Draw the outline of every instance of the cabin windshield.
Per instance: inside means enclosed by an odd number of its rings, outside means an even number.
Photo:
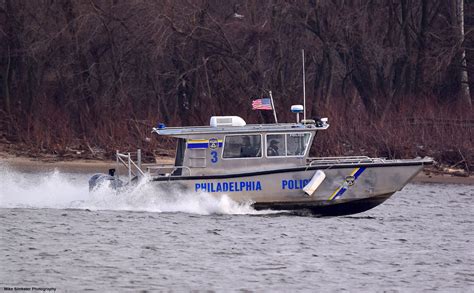
[[[232,135],[230,136],[226,136],[224,142],[223,158],[244,158],[261,157],[261,135]]]
[[[292,133],[286,134],[270,134],[266,135],[267,150],[266,157],[281,157],[286,156],[290,157],[299,156],[304,156],[306,152],[310,138],[310,133]]]

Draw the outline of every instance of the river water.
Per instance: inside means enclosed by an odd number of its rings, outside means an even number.
[[[59,173],[21,173],[3,165],[0,169],[0,289],[21,288],[38,291],[34,288],[55,288],[56,292],[92,290],[99,291],[187,291],[192,290],[235,291],[307,291],[392,292],[421,291],[462,292],[474,291],[474,228],[473,209],[474,187],[470,185],[410,184],[382,205],[366,212],[352,216],[324,218],[269,212],[257,212],[248,205],[239,205],[227,198],[216,199],[206,194],[165,194],[146,185],[120,195],[105,188],[89,195],[87,183],[90,174]]]

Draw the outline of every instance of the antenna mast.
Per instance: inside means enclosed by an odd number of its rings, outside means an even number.
[[[306,100],[305,83],[305,58],[304,49],[302,49],[302,62],[303,68],[302,72],[303,78],[303,124],[306,124]]]
[[[270,98],[271,100],[271,104],[273,111],[275,122],[277,125],[278,123],[276,111],[274,104],[272,93],[272,91],[269,91]]]

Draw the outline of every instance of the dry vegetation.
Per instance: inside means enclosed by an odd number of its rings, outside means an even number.
[[[210,115],[240,115],[249,122],[272,122],[272,115],[251,111],[251,99],[273,92],[281,121],[294,121],[289,109],[292,104],[301,103],[302,92],[300,50],[305,49],[309,117],[328,116],[332,127],[320,136],[314,152],[319,155],[364,154],[397,158],[430,155],[447,164],[469,170],[474,168],[474,119],[469,84],[473,90],[473,4],[465,3],[463,20],[460,0],[314,1],[244,1],[182,0],[172,1],[108,0],[60,1],[46,0],[22,1],[2,0],[0,4],[0,144],[27,155],[53,154],[62,157],[110,157],[115,149],[144,149],[148,155],[167,152],[172,146],[170,141],[151,139],[150,129],[159,121],[175,126],[207,124]]]

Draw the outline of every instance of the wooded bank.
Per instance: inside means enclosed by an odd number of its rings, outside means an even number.
[[[274,93],[276,107],[282,121],[293,121],[289,107],[302,101],[301,48],[306,52],[306,81],[308,117],[328,116],[332,128],[320,137],[316,152],[321,155],[362,154],[395,157],[425,155],[465,168],[473,165],[474,157],[473,113],[471,91],[474,87],[474,42],[473,37],[474,5],[461,0],[313,1],[220,1],[210,0],[143,1],[139,0],[29,1],[2,0],[0,4],[0,64],[1,132],[2,140],[33,153],[51,153],[66,155],[77,150],[96,156],[110,156],[115,149],[142,148],[150,155],[170,147],[169,141],[148,139],[151,127],[160,121],[172,126],[207,124],[210,115],[239,115],[249,122],[272,122],[272,114],[251,111],[251,99],[264,96],[269,89]]]

